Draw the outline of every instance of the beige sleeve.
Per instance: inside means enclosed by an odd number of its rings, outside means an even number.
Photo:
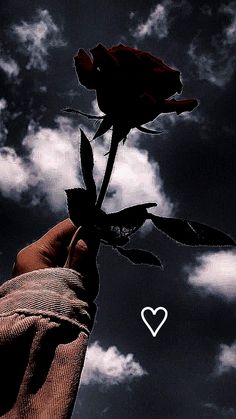
[[[73,270],[62,268],[43,269],[22,275],[5,282],[0,288],[0,418],[23,419],[46,418],[65,419],[71,416],[83,365],[89,336],[93,323],[96,310],[95,304],[89,300],[89,296],[86,291],[86,283],[80,274]]]

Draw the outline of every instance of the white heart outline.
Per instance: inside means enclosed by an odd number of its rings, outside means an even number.
[[[160,329],[163,325],[167,319],[168,315],[168,313],[167,309],[161,306],[160,306],[155,309],[151,308],[153,307],[145,306],[141,311],[141,317],[143,321],[150,331],[153,337],[156,337],[157,334]],[[153,315],[157,315],[155,314],[160,310],[165,312],[164,317],[163,319],[158,326],[155,331],[152,328],[146,319],[144,315],[144,314],[146,310],[147,310],[151,311]]]

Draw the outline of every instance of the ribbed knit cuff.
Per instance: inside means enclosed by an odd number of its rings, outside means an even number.
[[[23,274],[7,281],[0,287],[0,316],[10,315],[16,312],[31,315],[41,315],[56,318],[61,321],[66,321],[78,327],[89,334],[92,328],[96,311],[96,305],[92,303],[89,295],[86,290],[86,282],[82,276],[77,272],[71,269],[63,268],[46,268]]]

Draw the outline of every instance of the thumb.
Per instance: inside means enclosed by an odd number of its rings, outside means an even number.
[[[97,262],[96,260],[99,247],[99,241],[94,233],[88,230],[81,227],[77,230],[72,239],[68,249],[68,256],[64,268],[74,269],[82,275],[86,280],[85,286],[92,298],[95,298],[98,292],[99,284],[99,276],[97,268]]]
[[[68,256],[66,261],[64,267],[76,270],[83,275],[86,275],[90,271],[91,265],[96,265],[96,260],[99,244],[99,242],[92,240],[88,241],[87,239],[83,238],[78,239],[74,238],[71,243],[68,249]]]

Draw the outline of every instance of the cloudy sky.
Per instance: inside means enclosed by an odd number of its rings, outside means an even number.
[[[180,71],[184,86],[182,97],[199,99],[200,106],[190,114],[159,116],[150,126],[164,131],[160,136],[148,136],[133,130],[126,144],[120,147],[111,183],[111,193],[103,205],[108,210],[118,210],[126,206],[143,202],[157,202],[157,214],[186,218],[215,226],[236,238],[235,215],[236,150],[235,127],[236,1],[148,0],[92,0],[48,1],[38,0],[10,0],[1,3],[0,81],[0,159],[1,227],[0,258],[1,282],[9,277],[16,252],[67,215],[64,189],[82,185],[79,163],[79,126],[92,138],[97,126],[83,118],[63,113],[62,109],[69,106],[93,113],[98,111],[94,93],[79,86],[73,65],[73,56],[80,47],[88,50],[101,43],[108,47],[121,43],[148,51]],[[190,248],[176,244],[156,231],[148,224],[132,240],[132,246],[149,249],[159,255],[164,265],[164,272],[153,267],[131,265],[109,248],[102,247],[99,256],[101,288],[97,301],[98,311],[72,419],[121,418],[144,419],[227,419],[236,417],[236,338],[235,331],[236,309],[236,251],[231,248]],[[162,306],[168,310],[168,318],[155,339],[141,320],[140,311],[146,306],[155,307]],[[109,134],[93,142],[96,181],[100,182],[106,161],[109,142]],[[149,312],[149,321],[155,328],[155,320]]]

